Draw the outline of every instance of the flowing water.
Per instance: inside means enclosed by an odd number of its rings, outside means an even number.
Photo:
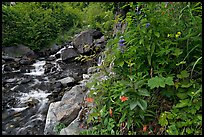
[[[44,135],[44,129],[47,111],[50,103],[49,96],[53,93],[50,89],[50,79],[52,79],[52,74],[56,73],[62,70],[60,66],[57,62],[62,59],[60,58],[54,61],[50,62],[53,66],[50,71],[49,74],[45,74],[45,67],[46,63],[45,59],[42,58],[36,61],[34,64],[30,65],[29,69],[30,70],[26,69],[26,73],[21,73],[20,70],[14,70],[11,72],[5,72],[4,69],[5,65],[2,65],[2,81],[7,81],[2,88],[2,135],[26,135],[24,134],[32,135]],[[55,54],[61,54],[61,51],[65,49],[64,47]],[[55,55],[50,56],[56,56]]]
[[[8,92],[12,95],[10,95],[10,100],[14,100],[12,105],[8,100],[9,103],[7,103],[5,108],[2,108],[2,134],[9,134],[13,135],[24,134],[33,134],[37,135],[39,134],[43,134],[44,124],[46,116],[46,112],[48,108],[49,101],[47,97],[51,94],[48,90],[39,89],[42,85],[49,86],[45,84],[49,82],[50,81],[46,78],[48,77],[44,77],[44,69],[45,61],[37,61],[31,66],[34,66],[34,69],[30,69],[30,73],[23,73],[25,74],[19,76],[14,74],[14,78],[9,80],[12,81],[10,82],[17,80],[15,79],[19,79],[19,83],[23,77],[29,74],[30,82],[24,84],[20,84],[12,85],[14,86],[9,88],[6,90],[14,91],[15,89],[15,92]],[[8,94],[6,93],[5,93],[1,95]]]

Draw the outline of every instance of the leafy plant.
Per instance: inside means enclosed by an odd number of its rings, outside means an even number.
[[[58,123],[54,128],[55,131],[58,135],[62,129],[68,127],[63,123]]]

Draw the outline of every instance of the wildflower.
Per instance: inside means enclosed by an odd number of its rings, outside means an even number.
[[[123,102],[129,99],[127,98],[129,97],[123,96],[119,98],[121,99],[120,100]]]
[[[164,15],[164,12],[162,12],[162,15]]]
[[[89,103],[93,102],[93,98],[87,98],[85,99],[87,102],[91,102]]]
[[[181,32],[177,32],[178,35],[181,35]]]
[[[122,53],[124,53],[124,48],[125,44],[124,46],[125,39],[124,41],[123,36],[121,36],[119,41],[118,44],[119,42],[119,47]]]
[[[110,107],[109,112],[109,113],[112,118],[112,109]]]
[[[175,37],[177,38],[181,35],[176,34]]]
[[[147,125],[144,125],[143,128],[143,132],[146,132],[147,128]]]
[[[171,37],[170,33],[169,35],[168,33],[167,37]]]
[[[150,25],[150,23],[147,23],[146,26],[147,29]]]

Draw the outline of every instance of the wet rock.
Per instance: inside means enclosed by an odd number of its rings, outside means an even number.
[[[44,66],[45,70],[44,73],[46,74],[50,72],[51,70],[55,65],[51,63],[47,62],[46,63]]]
[[[32,64],[32,60],[31,60],[27,58],[28,59],[21,59],[19,62],[20,65],[28,65]]]
[[[65,77],[67,78],[64,78],[57,81],[61,82],[64,87],[68,86],[66,85],[74,82],[75,82],[74,78],[70,77]]]
[[[61,56],[62,56],[62,60],[65,61],[69,59],[74,58],[78,56],[78,54],[74,49],[70,48],[66,48],[66,49],[62,51]]]
[[[47,59],[47,61],[54,61],[56,58],[56,56],[49,56]]]
[[[59,53],[54,56],[57,58],[57,59],[61,57],[61,54]]]
[[[31,78],[26,78],[22,80],[21,80],[19,84],[25,84],[31,81]]]
[[[2,47],[2,51],[7,55],[13,57],[21,57],[25,55],[30,58],[32,57],[34,58],[36,57],[34,51],[30,49],[31,48],[25,46],[21,44],[20,44],[16,46]]]
[[[6,64],[4,67],[4,71],[12,71],[12,68],[8,65]]]
[[[17,79],[15,78],[11,78],[13,79],[9,79],[5,80],[5,83],[11,83],[16,82]]]

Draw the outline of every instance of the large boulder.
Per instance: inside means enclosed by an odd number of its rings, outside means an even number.
[[[12,57],[19,57],[26,56],[30,58],[35,58],[36,56],[33,50],[32,50],[28,47],[25,46],[21,44],[20,44],[16,46],[2,47],[2,50],[4,53],[5,54]]]
[[[44,132],[45,135],[54,135],[56,134],[55,130],[54,130],[57,123],[63,123],[66,125],[68,125],[77,118],[79,112],[81,108],[81,104],[85,95],[85,91],[83,86],[77,85],[73,87],[72,88],[72,89],[68,91],[66,91],[64,95],[60,101],[53,103],[50,104],[47,115],[45,127]]]
[[[90,51],[93,47],[93,43],[94,39],[100,39],[98,38],[102,37],[102,33],[100,31],[94,30],[89,30],[81,32],[78,36],[77,34],[76,38],[73,41],[73,46],[77,49],[79,53],[86,53]]]

